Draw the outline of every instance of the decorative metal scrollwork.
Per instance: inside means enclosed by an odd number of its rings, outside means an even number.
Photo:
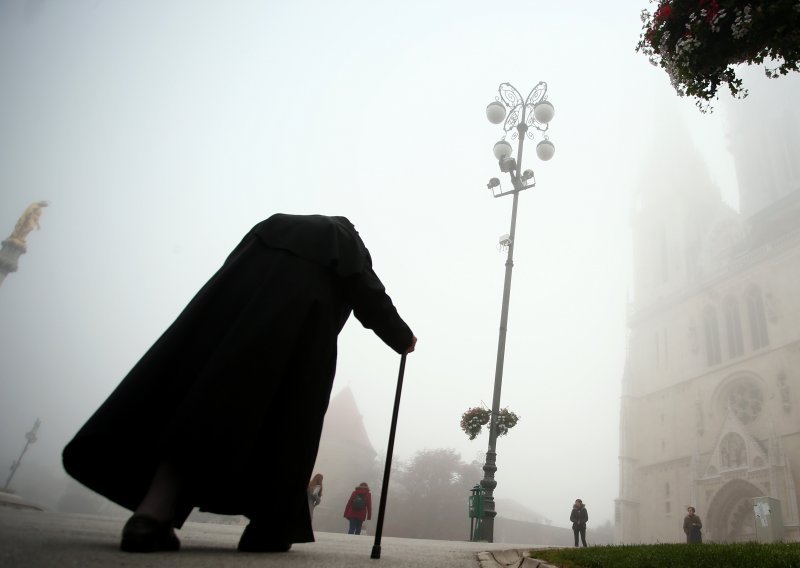
[[[520,113],[521,105],[519,105],[510,110],[503,126],[504,131],[508,132],[516,127],[520,120]]]
[[[531,91],[526,99],[526,105],[534,105],[545,100],[546,100],[547,86],[546,82],[540,81]]]
[[[499,87],[500,98],[497,100],[500,100],[510,109],[514,108],[521,104],[523,100],[521,95],[517,89],[509,83],[502,83]]]
[[[509,110],[503,126],[504,131],[508,132],[518,127],[524,113],[526,126],[535,128],[542,132],[548,131],[549,125],[540,123],[536,119],[533,111],[536,104],[546,100],[547,84],[542,81],[535,86],[524,100],[517,89],[509,83],[502,83],[499,87],[499,96],[495,99],[504,104]],[[527,136],[533,140],[533,133],[528,131]],[[516,132],[511,138],[516,140]]]

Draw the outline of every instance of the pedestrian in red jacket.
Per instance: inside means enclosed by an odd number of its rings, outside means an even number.
[[[349,520],[349,525],[348,534],[353,534],[360,535],[361,533],[363,522],[371,519],[372,507],[371,494],[367,482],[361,482],[351,494],[346,506],[343,516]]]

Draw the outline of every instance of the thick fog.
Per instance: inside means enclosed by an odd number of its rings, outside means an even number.
[[[626,308],[631,279],[630,199],[647,166],[673,167],[669,156],[651,153],[661,115],[680,125],[680,136],[658,147],[691,146],[731,204],[736,205],[736,175],[726,147],[725,105],[709,116],[674,94],[666,74],[635,52],[645,0],[564,3],[529,0],[497,4],[481,2],[260,2],[0,0],[0,231],[5,239],[30,202],[49,201],[20,261],[0,287],[0,481],[25,444],[25,434],[40,417],[39,441],[29,448],[16,477],[61,484],[60,450],[178,313],[253,224],[275,212],[345,215],[353,221],[371,252],[377,273],[420,342],[408,359],[395,454],[404,459],[423,449],[451,448],[467,462],[485,459],[487,433],[470,442],[458,426],[462,411],[492,400],[505,260],[497,238],[510,230],[511,197],[493,199],[485,184],[500,173],[491,151],[503,130],[485,119],[485,108],[506,80],[525,93],[544,80],[556,112],[548,133],[557,150],[551,162],[538,162],[529,140],[523,166],[535,170],[537,186],[520,195],[501,405],[521,415],[519,424],[497,442],[497,499],[512,499],[565,527],[573,499],[583,498],[593,524],[612,519],[618,490],[619,400],[626,342]],[[376,450],[385,452],[399,357],[352,318],[341,335],[335,393],[350,385]]]

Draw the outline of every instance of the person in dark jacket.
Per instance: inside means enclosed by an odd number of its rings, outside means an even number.
[[[246,515],[250,520],[237,546],[242,551],[287,551],[292,543],[313,541],[306,489],[313,467],[335,372],[338,335],[351,313],[400,355],[413,351],[417,339],[399,315],[372,267],[371,256],[354,227],[346,217],[277,214],[254,226],[217,271],[63,450],[64,469],[82,484],[134,512],[123,529],[121,549],[133,552],[177,550],[181,547],[173,528],[180,528],[193,507],[220,514]]]
[[[574,546],[579,547],[579,535],[582,542],[583,547],[587,547],[586,536],[586,525],[588,521],[588,512],[581,499],[576,499],[570,515],[570,519],[574,535]]]
[[[701,531],[702,527],[702,523],[700,517],[695,514],[695,508],[690,505],[687,509],[687,514],[684,519],[683,526],[683,530],[686,535],[687,543],[702,543],[702,535]]]
[[[348,534],[360,535],[364,521],[371,519],[372,507],[371,493],[366,482],[361,482],[352,493],[348,501],[343,515],[349,522]]]

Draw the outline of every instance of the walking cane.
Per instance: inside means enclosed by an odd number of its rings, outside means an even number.
[[[391,468],[393,450],[396,427],[398,417],[401,393],[406,359],[406,354],[403,354],[401,358],[392,418],[385,467],[384,471],[375,538],[371,554],[371,559],[380,559],[381,551],[381,539],[384,514],[387,497],[389,477]]]

